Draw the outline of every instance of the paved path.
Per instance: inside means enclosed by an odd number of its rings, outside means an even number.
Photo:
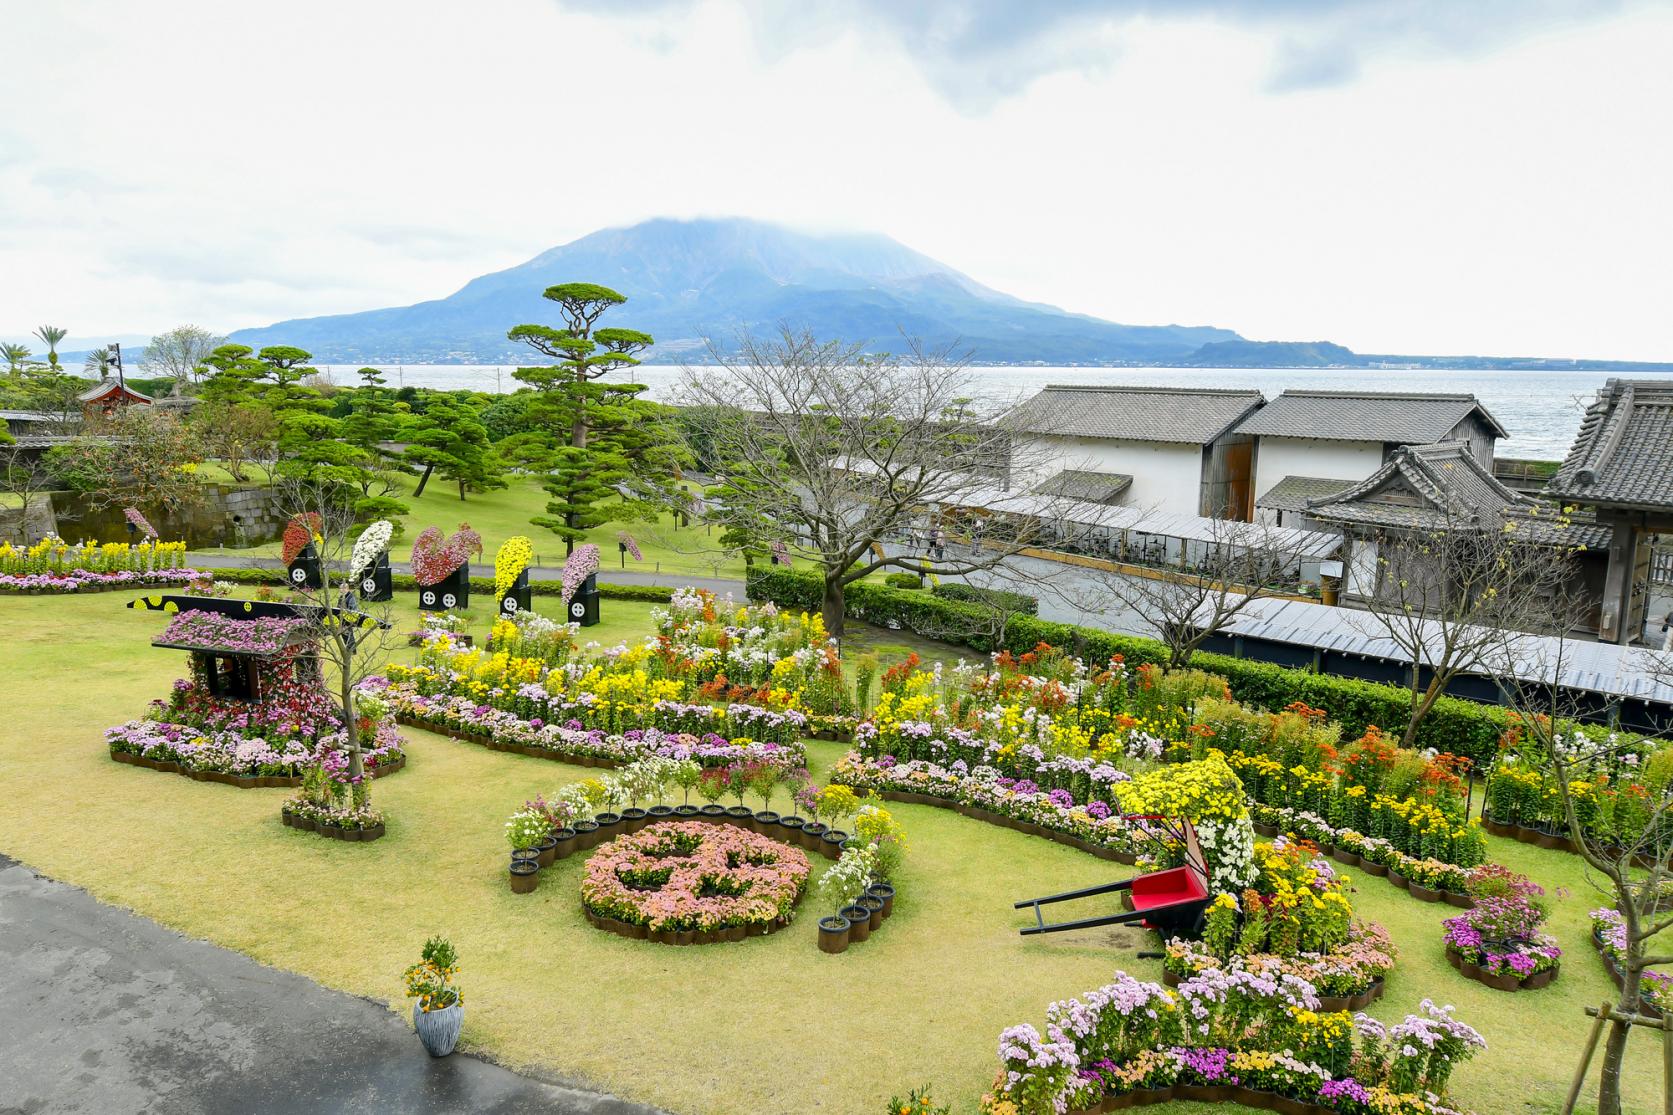
[[[658,1115],[652,1109],[591,1092],[536,1081],[460,1053],[438,1061],[427,1056],[406,1023],[375,1003],[323,988],[304,977],[267,968],[240,954],[181,936],[149,920],[97,902],[82,890],[44,878],[0,855],[0,1115],[160,1113],[164,1115],[315,1115],[319,1113],[547,1113],[551,1115]]]
[[[744,598],[746,584],[741,580],[664,572],[656,573],[630,569],[612,569],[606,564],[598,574],[600,582],[633,585],[661,585],[671,587],[700,587],[723,595],[730,593],[741,602]],[[188,555],[188,564],[198,569],[245,568],[283,569],[280,559],[194,551]],[[562,579],[562,567],[530,566],[529,573],[531,581],[557,581]],[[472,564],[471,576],[490,578],[494,576],[492,565]],[[398,574],[410,574],[410,562],[391,562],[391,570]]]

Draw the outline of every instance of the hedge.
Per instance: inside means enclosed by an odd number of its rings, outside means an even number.
[[[674,589],[668,586],[616,584],[600,581],[598,587],[600,596],[607,599],[668,603]],[[209,569],[215,580],[247,585],[288,585],[284,571],[277,568]],[[531,581],[529,586],[532,596],[562,597],[562,583],[556,580],[546,581]],[[490,577],[470,577],[471,593],[492,597],[495,581]],[[392,578],[393,588],[398,591],[417,591],[417,583],[410,574],[394,574]]]
[[[1037,614],[1038,602],[1037,598],[1021,593],[970,585],[960,582],[942,582],[934,585],[931,591],[934,595],[948,600],[980,605],[987,609],[1001,609],[1007,612],[1031,615]]]
[[[845,589],[846,615],[864,622],[922,632],[937,632],[936,637],[987,653],[1003,648],[1020,655],[1043,641],[1090,660],[1104,661],[1118,654],[1130,666],[1167,663],[1168,647],[1157,640],[1040,619],[1032,615],[1014,615],[1007,624],[1002,647],[995,644],[991,611],[937,595],[891,589],[883,585],[856,582]],[[1192,656],[1191,666],[1224,676],[1238,700],[1274,711],[1298,701],[1323,710],[1342,725],[1345,738],[1357,738],[1372,724],[1399,734],[1409,718],[1410,692],[1400,686],[1340,677],[1233,656],[1199,652]],[[1491,763],[1510,718],[1505,708],[1442,695],[1420,725],[1416,745],[1468,756],[1482,764]],[[746,585],[751,600],[770,600],[780,606],[818,612],[822,601],[822,582],[816,574],[780,569],[751,569]]]

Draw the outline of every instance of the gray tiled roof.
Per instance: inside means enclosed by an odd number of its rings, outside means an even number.
[[[1333,495],[1355,485],[1356,481],[1300,476],[1286,476],[1255,501],[1255,507],[1286,512],[1302,512],[1308,501]]]
[[[1094,503],[1113,503],[1132,485],[1132,475],[1081,470],[1063,470],[1033,488],[1034,494],[1058,497]]]
[[[1208,389],[1141,386],[1093,386],[1049,385],[1011,411],[1006,424],[1024,432],[1065,436],[1181,443],[1203,445],[1212,442],[1264,402],[1264,396],[1256,389]]]
[[[1567,459],[1547,486],[1547,491],[1558,497],[1588,503],[1608,503],[1659,509],[1673,508],[1673,381],[1610,379],[1588,409]]]
[[[1236,431],[1243,434],[1409,444],[1435,443],[1448,436],[1461,420],[1473,412],[1498,438],[1507,436],[1503,428],[1471,393],[1445,394],[1304,390],[1288,390],[1242,422]]]
[[[1465,442],[1448,442],[1429,445],[1400,447],[1375,474],[1334,494],[1308,501],[1302,511],[1317,522],[1417,530],[1458,529],[1474,525],[1496,530],[1513,521],[1526,538],[1558,544],[1590,548],[1607,544],[1608,530],[1588,521],[1561,521],[1560,509],[1508,488],[1474,457]]]

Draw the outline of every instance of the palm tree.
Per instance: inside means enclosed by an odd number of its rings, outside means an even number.
[[[24,362],[28,360],[31,351],[26,345],[15,343],[0,344],[0,359],[4,359],[8,366],[8,374],[15,379],[20,375]]]
[[[88,352],[84,361],[84,370],[101,380],[108,377],[115,366],[115,355],[109,347],[99,347]]]
[[[56,345],[67,336],[67,330],[60,327],[44,325],[35,330],[34,335],[41,339],[48,347],[48,363],[50,368],[54,370],[60,370],[56,349]]]

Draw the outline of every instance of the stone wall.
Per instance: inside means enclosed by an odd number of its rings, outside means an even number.
[[[235,547],[251,546],[279,539],[285,523],[277,508],[276,498],[268,488],[205,484],[201,501],[174,514],[142,508],[164,541],[184,539],[192,549],[227,545]],[[19,537],[18,513],[0,514],[0,537],[16,542],[32,542],[50,530],[69,540],[123,541],[131,539],[122,506],[94,510],[84,494],[60,492],[50,494],[50,511],[33,512],[24,537]]]

